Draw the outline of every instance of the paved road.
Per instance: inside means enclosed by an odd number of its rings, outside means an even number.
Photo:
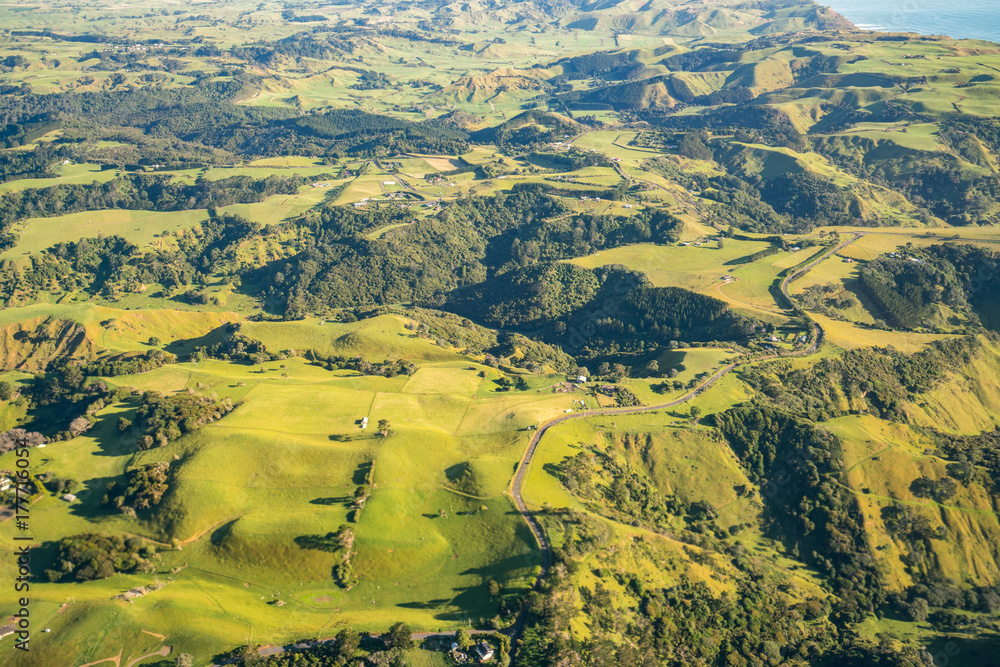
[[[549,429],[570,420],[589,417],[622,414],[635,414],[665,410],[688,402],[713,386],[729,373],[741,366],[775,359],[809,355],[817,350],[822,340],[823,331],[819,324],[809,319],[814,331],[813,343],[804,350],[754,358],[725,366],[696,388],[678,399],[657,406],[610,408],[584,411],[565,415],[554,419],[540,426],[530,441],[513,477],[509,489],[515,505],[537,541],[542,555],[542,565],[532,589],[537,589],[551,565],[551,546],[543,528],[533,513],[528,509],[523,497],[523,486],[526,475],[542,438]],[[795,303],[788,291],[789,284],[835,253],[863,236],[864,232],[852,233],[852,238],[828,250],[808,264],[789,274],[781,283],[781,292],[794,308]],[[333,639],[300,642],[281,646],[271,646],[258,649],[260,656],[269,656],[331,643]],[[515,647],[526,620],[526,615],[523,611],[513,627],[509,629],[512,647]],[[435,636],[454,636],[455,630],[435,633],[415,633],[411,636],[416,642]],[[483,634],[491,631],[470,630],[470,634]]]
[[[729,373],[743,365],[776,359],[808,355],[816,352],[823,338],[823,328],[809,317],[809,322],[813,329],[813,340],[810,346],[802,351],[778,354],[755,358],[725,366],[695,389],[681,397],[670,402],[654,406],[640,407],[609,408],[583,411],[556,418],[540,426],[530,441],[518,466],[510,486],[510,492],[516,507],[535,537],[542,553],[542,566],[533,588],[537,588],[551,565],[551,545],[541,525],[533,513],[529,511],[523,497],[523,485],[538,446],[547,431],[553,427],[570,420],[598,416],[622,414],[636,414],[663,410],[678,406],[695,398],[713,386]],[[851,238],[826,251],[809,263],[786,276],[780,285],[781,291],[792,307],[796,305],[788,290],[790,283],[797,279],[834,254],[863,236],[864,232],[853,233]],[[512,632],[512,645],[520,634],[524,620],[523,615],[518,620]]]

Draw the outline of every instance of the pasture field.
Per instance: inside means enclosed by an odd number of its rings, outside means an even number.
[[[716,241],[706,241],[701,247],[692,244],[664,246],[649,244],[637,244],[604,251],[569,261],[587,269],[613,264],[620,264],[645,273],[653,286],[669,286],[682,287],[722,300],[735,309],[745,311],[752,316],[783,325],[789,318],[776,298],[778,280],[783,271],[804,261],[817,252],[817,248],[807,248],[794,252],[783,251],[749,263],[746,258],[769,247],[767,242],[726,240],[723,248],[719,249]]]
[[[0,321],[0,428],[69,429],[29,454],[29,472],[77,482],[73,498],[44,488],[31,500],[33,652],[23,655],[0,642],[4,663],[23,667],[168,665],[181,650],[207,666],[233,647],[331,637],[344,627],[379,633],[400,620],[418,633],[513,624],[545,561],[556,564],[541,594],[557,604],[559,641],[582,651],[593,637],[625,667],[636,627],[655,627],[678,660],[776,663],[800,638],[771,641],[719,622],[685,655],[675,608],[655,611],[655,590],[698,581],[714,596],[766,595],[794,608],[798,628],[824,639],[861,636],[894,649],[898,639],[932,647],[962,637],[962,660],[975,667],[995,656],[996,612],[955,612],[976,622],[944,632],[937,613],[909,623],[892,596],[914,584],[982,586],[1000,583],[1000,534],[992,453],[969,449],[972,473],[948,498],[924,492],[926,485],[961,475],[941,447],[949,436],[990,439],[1000,425],[1000,350],[989,336],[968,362],[941,370],[931,389],[915,394],[914,368],[900,370],[898,402],[847,413],[756,386],[757,377],[734,371],[672,409],[600,415],[616,402],[597,388],[614,381],[648,407],[679,400],[723,368],[758,355],[798,354],[749,362],[772,378],[866,347],[915,353],[965,332],[962,305],[940,306],[918,331],[886,331],[866,299],[832,316],[789,307],[781,280],[832,246],[795,244],[861,236],[788,286],[793,298],[818,285],[854,292],[863,263],[906,247],[958,242],[998,251],[995,118],[1000,60],[995,44],[839,30],[826,39],[804,10],[748,33],[738,3],[690,2],[690,24],[676,25],[658,5],[573,8],[495,3],[452,6],[150,0],[145,3],[30,1],[0,5],[1,204],[5,301]],[[577,351],[547,329],[489,331],[434,308],[452,304],[438,284],[474,287],[534,261],[519,243],[536,233],[537,258],[591,268],[617,264],[644,273],[652,286],[692,289],[764,324],[736,342],[676,348],[660,326],[640,341],[635,328]],[[183,185],[236,177],[323,177],[291,194],[219,208],[270,228],[270,234],[227,240],[235,269],[213,248],[198,256],[177,239],[206,222],[209,211],[107,210],[119,200],[69,194],[24,206],[13,193],[153,173],[156,161],[189,168],[154,173]],[[725,439],[710,416],[736,406],[826,431],[836,473],[811,469],[827,487],[848,492],[822,507],[776,506],[766,489],[795,442],[767,443],[779,427],[754,433],[760,452]],[[156,262],[158,284],[60,289],[40,254],[55,245],[112,234],[147,251],[131,263]],[[59,539],[89,531],[142,540],[156,551],[152,571],[52,584]],[[636,216],[660,209],[684,222],[677,243],[634,243],[584,256],[576,216]],[[188,422],[165,445],[141,449],[143,392],[229,399],[234,409],[209,423]],[[476,229],[461,229],[448,206],[533,184],[555,186],[567,214],[551,220],[547,201]],[[169,465],[168,488],[153,510],[117,511],[109,484],[152,462]],[[358,207],[409,209],[401,224],[378,223],[361,238],[317,228],[325,208]],[[406,243],[430,216],[440,216],[443,239],[473,256],[429,260]],[[98,378],[93,362],[163,350],[177,356],[142,372]],[[623,473],[597,472],[590,498],[565,463],[589,450],[612,455]],[[74,271],[104,279],[119,258],[80,247]],[[400,269],[412,272],[413,300],[389,304],[377,294]],[[572,388],[581,361],[626,365]],[[442,653],[414,649],[405,658],[414,667],[451,665]],[[687,509],[652,520],[642,497],[681,503]],[[520,511],[523,499],[557,550],[549,554]],[[833,633],[839,596],[863,611]],[[581,200],[581,192],[627,187],[622,201]],[[571,415],[545,432],[532,461],[521,460],[538,426]],[[869,564],[882,589],[859,590],[856,563]],[[802,192],[768,192],[787,175],[804,175]],[[546,152],[594,157],[572,172]],[[797,338],[819,326],[823,345],[804,353]],[[362,294],[340,310],[314,295]],[[88,403],[105,389],[132,388],[136,395]],[[0,541],[15,543],[17,522],[0,517]],[[554,638],[528,614],[526,638]],[[903,534],[899,509],[930,537]],[[27,159],[52,147],[62,156],[45,166]],[[754,201],[715,201],[732,186]],[[0,560],[0,580],[17,576],[16,561]],[[745,119],[728,95],[752,95]],[[19,466],[11,452],[0,454],[0,472]],[[730,226],[746,240],[717,238]],[[832,219],[860,226],[814,227]],[[471,165],[475,171],[424,180]],[[2,597],[0,615],[17,611]]]
[[[283,323],[245,322],[242,330],[274,349],[315,350],[319,353],[403,358],[419,364],[412,377],[365,377],[349,371],[330,372],[299,357],[253,365],[209,359],[168,365],[142,374],[107,379],[111,383],[144,391],[191,391],[231,398],[238,407],[227,417],[165,447],[136,453],[134,437],[117,434],[116,419],[134,413],[133,401],[100,410],[95,428],[84,436],[37,451],[31,470],[76,478],[84,485],[71,504],[47,494],[32,505],[38,543],[50,545],[61,536],[91,530],[139,535],[158,546],[156,573],[125,575],[74,585],[38,583],[33,589],[37,622],[53,630],[37,644],[80,664],[119,653],[131,659],[177,642],[200,660],[210,659],[212,647],[255,641],[269,643],[305,636],[329,636],[345,625],[376,630],[401,619],[420,631],[452,627],[493,614],[496,603],[485,591],[489,579],[504,584],[504,595],[517,596],[529,583],[539,557],[536,544],[505,493],[529,434],[523,429],[565,413],[576,397],[547,389],[558,378],[533,380],[526,391],[496,392],[496,372],[411,334],[402,317],[386,315],[345,325],[316,319]],[[166,338],[197,341],[227,320],[222,315],[179,311],[118,311],[94,305],[32,306],[3,313],[10,322],[23,321],[31,313],[79,321],[106,349],[149,349],[141,341],[153,332]],[[130,467],[163,460],[175,467],[170,492],[155,513],[136,521],[100,506],[105,483]],[[330,579],[333,555],[309,544],[349,520],[349,495],[366,480],[372,483],[372,497],[355,521],[357,584],[345,591]],[[681,380],[717,367],[726,350],[694,349],[671,353],[669,363],[682,369]],[[115,602],[114,595],[158,580],[164,587],[130,603]],[[382,439],[372,431],[379,418],[391,421],[392,435]],[[11,522],[0,523],[0,535],[14,530]],[[95,631],[113,621],[115,634]],[[369,417],[369,430],[359,428],[360,418]],[[95,323],[115,320],[113,330]]]
[[[889,331],[864,327],[857,324],[832,319],[818,313],[811,313],[812,317],[824,328],[828,342],[843,349],[853,349],[867,347],[886,347],[891,346],[903,352],[910,353],[920,351],[932,342],[953,337],[947,334],[923,333],[895,331]]]
[[[17,246],[0,254],[0,259],[10,259],[40,252],[58,243],[75,242],[82,238],[117,235],[141,247],[158,244],[163,233],[195,228],[209,218],[206,210],[167,212],[117,210],[102,210],[76,213],[50,218],[33,218],[20,223],[20,238]]]
[[[552,418],[570,404],[569,396],[531,391],[481,396],[480,367],[440,361],[421,366],[414,376],[390,379],[331,373],[298,359],[262,367],[211,360],[167,366],[141,375],[115,378],[113,382],[142,390],[195,391],[233,397],[238,406],[231,416],[169,446],[137,454],[131,441],[111,435],[117,417],[132,410],[128,404],[105,409],[89,436],[41,450],[36,470],[81,476],[85,487],[71,505],[50,496],[36,503],[40,542],[91,528],[136,533],[161,544],[162,565],[156,570],[169,587],[119,611],[141,627],[178,639],[195,618],[212,630],[194,646],[242,643],[250,626],[260,642],[321,633],[336,609],[338,622],[376,629],[400,619],[420,629],[436,629],[491,615],[494,603],[485,591],[487,579],[499,580],[513,596],[527,584],[538,555],[530,535],[503,492],[524,444],[523,423]],[[175,461],[174,490],[155,515],[136,523],[99,507],[104,480],[119,475],[126,467],[158,460]],[[399,335],[401,321],[391,317],[351,332],[320,324],[256,324],[252,331],[267,341],[339,352]],[[345,499],[367,474],[374,493],[357,522],[356,570],[360,582],[347,593],[330,581],[331,555],[304,546],[310,534],[323,535],[348,520]],[[129,575],[77,586],[76,607],[106,606],[114,593],[153,580],[153,576]],[[89,641],[90,626],[65,625],[75,614],[44,617],[65,642]],[[399,338],[410,358],[436,359],[447,355],[428,342]],[[39,608],[61,605],[66,588],[60,585],[39,584]],[[385,418],[393,424],[390,438],[374,435],[374,423]],[[288,560],[298,563],[284,578],[270,575]],[[132,636],[119,622],[118,643]],[[373,424],[366,432],[357,425],[363,415]],[[171,539],[182,542],[182,550],[170,549]],[[99,655],[109,644],[100,644],[89,655]],[[324,346],[319,331],[329,332]],[[275,597],[288,603],[275,608]]]
[[[53,170],[57,175],[51,178],[22,179],[0,183],[0,193],[35,188],[42,188],[62,184],[89,184],[93,182],[108,182],[123,173],[116,169],[102,169],[101,165],[89,163],[72,163],[65,165],[61,164],[54,166]]]

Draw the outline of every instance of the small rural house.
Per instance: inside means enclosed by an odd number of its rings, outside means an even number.
[[[492,661],[494,654],[493,648],[485,642],[479,642],[475,647],[475,652],[478,658],[482,662]]]

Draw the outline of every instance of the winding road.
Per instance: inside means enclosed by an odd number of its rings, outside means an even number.
[[[680,398],[660,405],[640,407],[609,408],[583,411],[558,417],[540,426],[530,441],[512,479],[509,489],[513,502],[535,537],[542,555],[542,567],[532,588],[536,590],[551,565],[551,545],[538,519],[528,508],[523,497],[523,486],[531,464],[542,438],[549,429],[570,420],[596,416],[648,413],[672,408],[692,400],[713,386],[729,373],[743,365],[783,358],[806,356],[816,352],[823,339],[823,329],[818,323],[806,316],[813,330],[813,340],[810,346],[803,350],[754,358],[725,366],[700,385]],[[819,264],[863,236],[865,232],[854,232],[849,239],[829,249],[805,265],[789,273],[780,283],[780,290],[792,308],[797,306],[789,291],[789,285]],[[516,641],[522,629],[524,618],[522,614],[515,625],[512,634],[512,644]]]
[[[819,324],[805,316],[813,329],[813,340],[810,346],[803,350],[752,358],[725,366],[697,387],[681,397],[661,405],[640,407],[607,408],[567,414],[549,421],[540,426],[530,441],[518,465],[509,487],[509,492],[518,511],[525,521],[537,542],[542,556],[542,566],[531,589],[537,589],[551,566],[552,554],[551,545],[538,519],[528,508],[523,496],[523,488],[526,477],[541,440],[549,429],[570,420],[596,416],[648,413],[664,410],[689,402],[713,386],[733,370],[745,365],[784,358],[807,356],[816,352],[823,339],[823,331]],[[863,236],[866,232],[854,232],[851,238],[831,248],[803,266],[789,273],[782,281],[780,287],[782,293],[792,308],[796,308],[795,302],[788,292],[789,285],[823,261]],[[332,643],[333,639],[297,642],[281,646],[269,646],[257,648],[260,656],[268,656],[307,649],[317,645]],[[523,629],[527,612],[522,611],[513,627],[509,629],[512,647],[516,647],[516,643]],[[413,633],[412,638],[418,642],[432,636],[454,636],[454,630],[434,633]],[[471,634],[482,634],[490,631],[471,630]],[[217,663],[209,667],[222,667]]]

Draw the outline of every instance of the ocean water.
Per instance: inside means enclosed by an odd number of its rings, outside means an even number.
[[[923,34],[943,34],[956,38],[976,38],[1000,42],[1000,0],[819,0],[821,4],[827,4],[861,28],[894,31],[911,31]]]

